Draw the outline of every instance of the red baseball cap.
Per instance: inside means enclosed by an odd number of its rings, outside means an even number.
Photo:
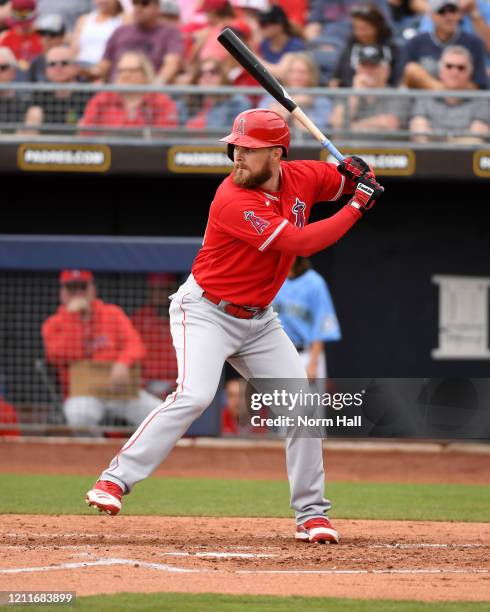
[[[227,0],[202,0],[199,10],[202,12],[209,12],[222,10],[224,8],[229,4]]]
[[[7,21],[9,26],[32,22],[36,16],[36,0],[12,0],[11,7],[11,14]]]
[[[252,35],[252,29],[245,20],[241,19],[233,19],[227,26],[241,34],[244,38],[249,39]]]
[[[86,270],[69,269],[61,271],[59,281],[60,279],[60,284],[66,284],[76,282],[93,282],[93,275],[91,271]]]
[[[177,275],[170,273],[150,273],[147,277],[147,282],[150,287],[167,287],[168,285],[177,281]]]

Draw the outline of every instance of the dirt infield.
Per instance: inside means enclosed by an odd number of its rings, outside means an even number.
[[[344,536],[340,545],[309,545],[293,540],[294,525],[287,519],[148,517],[121,516],[109,517],[96,514],[92,516],[53,516],[5,515],[0,522],[0,590],[74,590],[79,595],[122,592],[202,592],[437,600],[490,601],[490,524],[432,522],[337,520],[335,524]],[[329,451],[326,455],[327,477],[332,480],[366,481],[488,483],[490,454],[424,453]],[[232,478],[285,478],[283,450],[267,448],[234,449],[193,447],[175,449],[167,462],[157,471],[157,476],[174,476]],[[0,443],[0,471],[21,473],[97,474],[120,447],[120,442],[105,444]]]
[[[74,590],[80,595],[125,591],[144,592],[164,591],[326,596],[435,600],[490,600],[490,525],[416,522],[356,521],[336,521],[337,526],[346,536],[340,545],[308,545],[291,539],[292,523],[285,519],[243,519],[79,516],[72,517],[3,516],[0,530],[0,590]]]

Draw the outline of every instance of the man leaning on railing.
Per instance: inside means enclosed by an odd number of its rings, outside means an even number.
[[[482,137],[489,133],[490,109],[489,99],[471,99],[444,97],[430,98],[424,97],[416,101],[413,109],[410,129],[415,140],[419,142],[427,142],[433,132],[441,132],[453,141],[482,142]],[[439,78],[445,90],[463,91],[471,89],[473,67],[471,54],[464,47],[458,46],[446,47],[439,63]]]
[[[359,90],[359,95],[350,95],[347,102],[347,114],[345,101],[341,100],[334,108],[331,118],[331,124],[334,128],[341,129],[348,126],[354,132],[392,132],[402,129],[407,122],[409,99],[402,97],[391,97],[370,95],[369,90],[386,88],[390,75],[390,66],[389,59],[385,56],[383,47],[378,45],[362,47],[359,53],[358,63],[353,80],[353,88]]]
[[[44,91],[35,91],[32,98],[32,103],[26,114],[26,124],[29,128],[28,133],[35,134],[38,128],[44,125],[49,126],[48,131],[52,133],[57,131],[55,126],[76,126],[84,111],[87,102],[91,96],[90,92],[82,89],[74,91],[66,90]],[[46,74],[48,82],[56,84],[66,84],[77,83],[78,65],[75,63],[72,50],[66,45],[50,48],[46,55]],[[66,133],[66,128],[60,133]]]

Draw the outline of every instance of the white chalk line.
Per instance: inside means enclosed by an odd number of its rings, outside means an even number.
[[[368,548],[377,549],[382,549],[386,548],[393,549],[407,549],[430,548],[488,548],[489,545],[474,543],[465,543],[461,544],[453,543],[397,543],[393,544],[378,544],[368,545]]]
[[[370,570],[339,570],[335,569],[329,570],[236,570],[235,573],[246,574],[450,574],[454,573],[459,574],[489,574],[490,570],[484,569],[466,568],[464,569],[404,569],[398,570],[392,569]]]
[[[43,572],[55,570],[77,569],[97,566],[130,565],[134,567],[139,567],[177,573],[192,573],[199,572],[200,570],[181,568],[165,564],[155,563],[151,563],[130,559],[105,558],[92,561],[73,563],[65,563],[57,565],[30,567],[4,569],[0,569],[0,574],[11,574],[24,573]]]
[[[186,552],[165,552],[160,554],[163,556],[188,557],[211,558],[241,558],[245,559],[266,558],[272,558],[278,556],[274,554],[249,553],[233,552],[198,552],[194,553]]]
[[[99,566],[131,565],[135,568],[139,567],[174,573],[206,573],[212,571],[207,569],[194,569],[182,568],[166,564],[145,562],[133,559],[103,558],[95,561],[90,561],[74,563],[66,563],[55,565],[31,567],[0,569],[0,574],[13,574],[43,572],[76,569],[82,569]],[[236,570],[231,573],[239,574],[321,574],[337,575],[346,574],[418,574],[489,574],[490,570],[477,568],[463,568],[461,569],[392,569],[366,570],[362,569],[354,570],[346,569],[312,570]]]

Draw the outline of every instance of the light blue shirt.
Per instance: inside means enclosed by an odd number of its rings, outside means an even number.
[[[419,33],[426,32],[434,32],[434,23],[429,13],[422,17],[418,30]],[[490,2],[487,0],[477,0],[477,8],[486,22],[490,24]],[[461,29],[467,32],[478,36],[474,29],[470,15],[465,15],[461,22]]]
[[[285,332],[296,346],[307,346],[316,341],[336,341],[341,339],[341,331],[331,296],[327,284],[322,276],[315,271],[310,269],[294,279],[287,279],[278,293],[273,303],[274,310],[278,313]]]

